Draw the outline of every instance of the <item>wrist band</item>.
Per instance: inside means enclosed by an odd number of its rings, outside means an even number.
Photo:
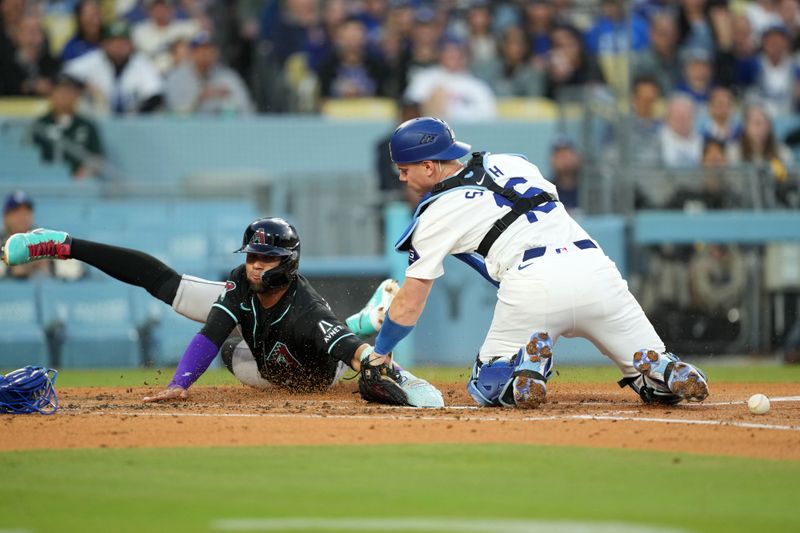
[[[375,343],[375,353],[382,355],[387,355],[395,348],[397,344],[413,330],[414,326],[403,326],[392,321],[387,311],[387,313]]]

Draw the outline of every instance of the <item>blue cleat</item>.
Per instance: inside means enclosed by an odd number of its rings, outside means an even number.
[[[399,290],[399,286],[398,282],[392,279],[385,279],[377,288],[370,299],[362,310],[355,314],[350,316],[346,321],[348,328],[357,335],[363,337],[367,337],[373,335],[379,331],[383,323],[386,313],[394,298]]]
[[[701,402],[708,396],[709,390],[706,376],[702,371],[690,364],[682,361],[676,356],[670,353],[660,354],[653,350],[640,350],[633,355],[633,367],[643,375],[667,387],[671,393],[686,401],[695,402]]]
[[[534,408],[545,402],[546,396],[546,382],[552,372],[552,340],[546,332],[537,332],[532,334],[529,342],[520,350],[516,356],[519,360],[513,374],[513,382],[512,386],[515,405],[520,408]]]
[[[4,245],[2,251],[3,262],[10,266],[23,265],[37,260],[50,258],[65,259],[70,258],[71,239],[68,233],[40,228],[24,233],[18,233],[10,236]]]

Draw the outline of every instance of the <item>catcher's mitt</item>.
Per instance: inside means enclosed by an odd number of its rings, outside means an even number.
[[[392,405],[409,405],[406,394],[401,387],[403,378],[398,370],[393,368],[392,363],[371,364],[366,357],[361,364],[361,371],[359,379],[359,391],[362,398],[366,401]]]

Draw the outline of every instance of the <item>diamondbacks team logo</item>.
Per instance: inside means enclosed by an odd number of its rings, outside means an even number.
[[[224,290],[225,293],[229,292],[235,289],[236,287],[236,283],[232,281],[228,280],[225,285]]]
[[[276,342],[271,351],[266,358],[266,364],[274,364],[296,368],[300,368],[302,366],[289,351],[286,345],[280,342]]]

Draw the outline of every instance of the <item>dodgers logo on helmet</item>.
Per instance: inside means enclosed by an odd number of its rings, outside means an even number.
[[[447,123],[440,119],[432,117],[422,117],[403,122],[394,132],[390,140],[390,152],[393,162],[398,164],[419,162],[429,160],[449,160],[458,159],[468,154],[471,148],[468,144],[456,141],[454,133]]]

